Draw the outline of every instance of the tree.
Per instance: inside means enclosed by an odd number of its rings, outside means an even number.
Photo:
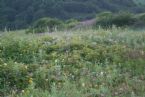
[[[90,18],[94,18],[96,13],[102,12],[105,11],[117,12],[121,10],[127,10],[133,12],[145,12],[145,8],[144,5],[142,5],[138,6],[138,3],[134,3],[133,1],[135,0],[0,0],[0,19],[5,19],[1,22],[0,23],[0,29],[4,29],[6,26],[10,28],[11,29],[20,29],[29,27],[33,22],[41,18],[46,17],[56,18],[64,20],[73,18],[76,19],[82,20]]]
[[[112,19],[113,15],[112,12],[103,12],[99,14],[98,14],[96,18],[97,22],[96,23],[97,26],[101,26],[106,28],[107,27],[108,28],[112,26]]]

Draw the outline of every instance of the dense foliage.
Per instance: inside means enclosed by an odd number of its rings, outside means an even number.
[[[97,26],[99,26],[107,28],[110,28],[114,25],[118,27],[131,27],[135,29],[136,28],[143,28],[145,25],[145,13],[135,14],[128,12],[121,12],[114,14],[111,12],[103,12],[99,14],[97,14],[96,18],[96,22],[95,26],[99,27]]]
[[[145,24],[145,13],[133,14],[135,13],[127,12],[122,12],[114,13],[107,11],[109,12],[102,12],[97,14],[96,17],[96,18],[80,22],[79,21],[75,19],[71,19],[63,21],[55,18],[51,18],[47,17],[38,19],[38,20],[31,24],[27,30],[26,33],[42,33],[47,32],[51,33],[57,31],[69,30],[73,29],[86,28],[90,27],[95,28],[95,29],[99,27],[108,28],[112,28],[112,26],[123,27],[128,27],[136,29],[140,28],[144,28]]]
[[[36,21],[27,29],[26,33],[42,33],[47,32],[51,33],[60,30],[58,31],[62,30],[66,30],[69,29],[69,30],[73,28],[79,24],[78,20],[72,19],[71,19],[64,21],[54,18],[50,18],[46,17],[47,18],[41,18]]]
[[[33,26],[32,24],[32,27],[29,28],[27,32],[28,33],[39,33],[48,32],[52,32],[56,29],[63,29],[63,22],[57,19],[46,18],[42,18],[34,22]]]
[[[80,30],[72,31],[68,33],[64,32],[59,32],[48,34],[33,34],[26,34],[23,32],[14,32],[1,34],[0,39],[0,96],[7,97],[5,96],[16,97],[79,97],[113,97],[117,96],[122,97],[145,97],[145,60],[145,31],[134,31],[127,29],[113,28],[109,30],[104,30],[100,28],[97,30]]]
[[[107,11],[117,12],[120,10],[126,10],[134,12],[144,12],[145,10],[144,6],[138,5],[140,6],[136,5],[139,4],[138,1],[134,0],[0,0],[0,29],[5,29],[3,28],[11,29],[15,29],[28,27],[28,25],[37,20],[44,17],[49,17],[63,19],[74,18],[81,19],[85,19],[94,17],[98,12]]]

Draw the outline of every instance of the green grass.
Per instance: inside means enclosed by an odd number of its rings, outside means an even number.
[[[67,31],[41,34],[25,34],[24,31],[6,32],[0,35],[0,96],[5,97],[5,96],[16,97],[144,97],[145,95],[145,43],[145,30],[134,30],[126,28],[114,28],[106,30],[102,29],[101,28],[97,30],[91,29],[83,29],[71,31]]]

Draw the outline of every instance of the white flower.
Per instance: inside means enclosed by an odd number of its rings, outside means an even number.
[[[22,94],[23,93],[26,91],[22,90]]]
[[[104,74],[104,72],[100,72],[100,75],[103,76]]]
[[[82,86],[85,87],[85,83],[82,83]]]
[[[144,55],[144,51],[141,51],[141,54]]]
[[[55,63],[58,63],[58,60],[56,58]]]
[[[27,68],[28,70],[28,66],[24,66],[26,70]]]
[[[7,66],[7,63],[4,63],[4,66]]]

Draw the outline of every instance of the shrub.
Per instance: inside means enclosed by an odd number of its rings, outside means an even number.
[[[44,55],[43,44],[45,43],[43,43],[45,40],[44,41],[42,37],[41,40],[37,39],[30,39],[26,38],[20,39],[16,37],[5,37],[2,42],[0,46],[1,54],[0,52],[0,57],[2,57],[5,61],[12,60],[17,62],[28,63],[33,63],[37,61],[38,62],[39,60],[39,63],[42,59],[43,56],[44,58],[45,53]]]
[[[65,24],[67,29],[70,29],[74,27],[79,23],[78,20],[72,19],[68,20],[65,22]]]
[[[63,27],[63,22],[60,20],[53,18],[42,18],[38,20],[33,23],[32,27],[30,27],[27,31],[27,33],[31,33],[29,32],[34,33],[39,33],[48,32],[52,32],[56,29],[61,29],[59,28]]]
[[[140,13],[142,14],[138,14],[137,17],[139,19],[145,22],[145,13]]]
[[[138,14],[133,17],[137,20],[136,21],[134,25],[134,27],[143,28],[144,28],[145,24],[145,13],[140,13],[142,14]]]
[[[112,20],[113,14],[110,12],[104,12],[99,14],[98,14],[96,19],[97,19],[96,25],[99,26],[100,26],[107,28],[105,27],[109,28],[111,25],[112,27]]]
[[[120,27],[125,26],[129,26],[133,24],[134,24],[135,20],[133,17],[133,14],[126,12],[121,12],[115,15],[114,16],[112,20],[112,24],[113,24]]]
[[[109,28],[113,26],[114,25],[116,25],[118,27],[129,26],[135,23],[136,21],[134,17],[132,16],[134,15],[128,12],[124,13],[126,12],[122,12],[115,14],[110,13],[112,12],[103,12],[105,13],[101,13],[97,15],[97,20],[96,24],[97,26],[101,26],[107,28]]]
[[[30,79],[29,73],[27,67],[27,65],[15,63],[13,62],[6,63],[2,62],[4,63],[1,62],[0,65],[0,95],[4,95],[14,90],[18,92],[26,88],[29,84],[29,77]]]

